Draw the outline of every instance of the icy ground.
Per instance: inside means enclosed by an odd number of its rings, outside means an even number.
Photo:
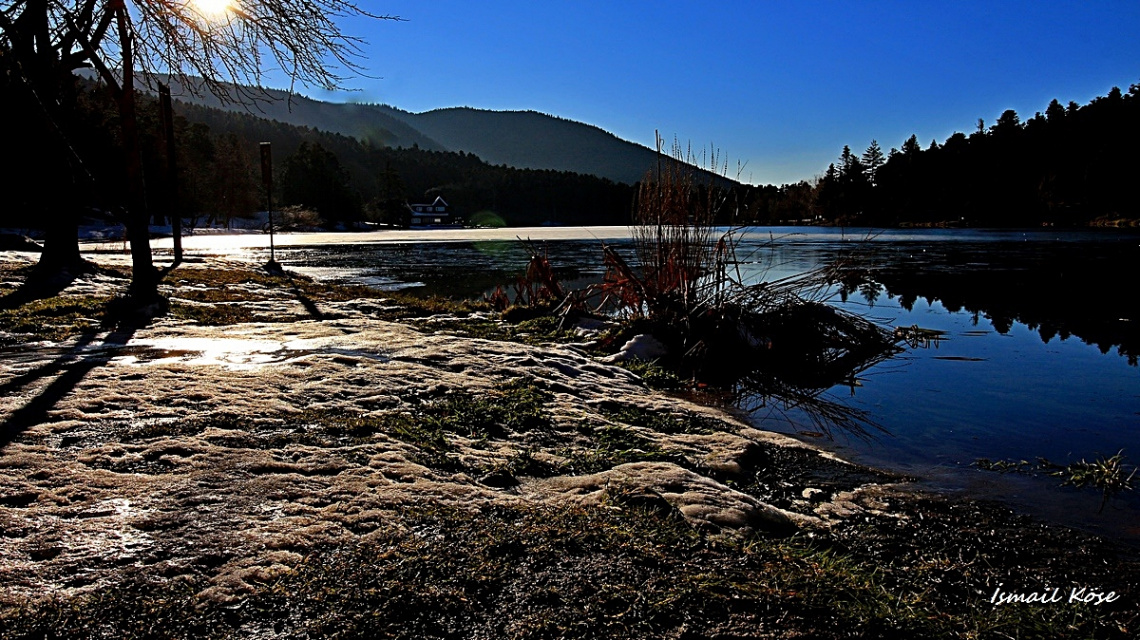
[[[476,510],[497,503],[606,503],[606,496],[618,491],[661,498],[698,528],[726,533],[809,525],[862,507],[824,504],[796,513],[775,508],[724,484],[761,447],[803,447],[800,443],[754,429],[720,412],[648,390],[634,374],[564,346],[534,346],[432,333],[416,325],[376,319],[382,299],[319,303],[322,319],[209,327],[166,316],[139,330],[98,331],[61,344],[31,343],[0,349],[0,416],[7,444],[0,450],[0,599],[12,602],[102,588],[135,571],[160,581],[208,577],[206,596],[228,603],[301,562],[313,549],[401,527],[400,511],[419,504],[456,505]],[[456,394],[490,398],[504,382],[521,379],[548,394],[552,429],[541,433],[510,433],[493,438],[448,434],[460,472],[425,464],[416,443],[381,431],[362,437],[326,437],[304,432],[306,416],[410,414]],[[686,462],[683,466],[667,459],[627,463],[594,473],[561,473],[502,482],[472,470],[500,469],[524,452],[549,468],[562,469],[567,459],[596,446],[590,434],[616,425]],[[613,409],[633,407],[652,415],[706,416],[721,427],[706,432],[668,433],[616,421]],[[260,317],[302,318],[313,310],[295,297],[283,295],[252,303]],[[79,280],[63,293],[111,294],[126,283],[99,276]],[[185,292],[169,287],[165,292],[174,301]]]

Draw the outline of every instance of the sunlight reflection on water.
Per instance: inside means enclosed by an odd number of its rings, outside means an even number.
[[[128,346],[120,350],[121,354],[112,360],[120,364],[149,365],[160,365],[178,363],[197,365],[217,365],[232,369],[250,369],[285,360],[288,356],[283,344],[277,341],[219,338],[175,338],[173,339],[133,340]]]
[[[218,366],[231,370],[252,370],[271,365],[289,364],[315,354],[328,354],[387,361],[384,355],[362,350],[341,347],[322,340],[300,340],[284,341],[197,337],[142,340],[133,340],[126,346],[115,350],[116,356],[110,361],[125,365],[164,365],[176,363],[197,366]]]

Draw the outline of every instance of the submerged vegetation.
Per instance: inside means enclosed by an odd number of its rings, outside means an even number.
[[[983,457],[972,464],[979,469],[1007,473],[1011,472],[1029,474],[1044,473],[1063,480],[1061,486],[1071,486],[1077,488],[1093,488],[1101,491],[1102,497],[1100,508],[1102,511],[1110,499],[1124,491],[1134,489],[1133,480],[1137,472],[1137,468],[1124,462],[1125,458],[1122,450],[1111,456],[1098,456],[1092,463],[1084,459],[1067,465],[1059,465],[1043,458],[1039,458],[1033,462],[1025,460],[1002,460],[992,461]]]
[[[1093,462],[1089,462],[1083,459],[1078,462],[1067,465],[1060,471],[1052,474],[1064,478],[1064,484],[1073,486],[1078,488],[1089,487],[1101,489],[1103,496],[1102,508],[1110,497],[1124,490],[1133,490],[1132,479],[1136,476],[1137,469],[1133,466],[1130,473],[1127,469],[1127,465],[1123,464],[1124,457],[1123,452],[1119,450],[1115,455],[1108,457],[1099,457]]]

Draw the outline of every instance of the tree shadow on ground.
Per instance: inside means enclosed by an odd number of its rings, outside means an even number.
[[[136,316],[125,316],[113,325],[113,330],[97,343],[99,331],[89,330],[82,333],[76,343],[51,361],[0,384],[0,395],[9,396],[39,381],[56,376],[52,381],[25,404],[11,413],[0,425],[0,448],[6,447],[30,427],[49,421],[49,413],[64,397],[73,392],[89,372],[105,364],[118,354],[119,350],[127,344],[137,331],[149,324],[152,318]]]
[[[0,395],[9,396],[48,378],[54,378],[46,387],[0,423],[0,448],[8,445],[30,427],[49,421],[49,413],[62,399],[75,390],[88,373],[115,358],[139,330],[149,325],[154,316],[139,312],[126,298],[112,303],[103,329],[112,326],[112,331],[99,340],[102,331],[93,329],[82,332],[74,344],[62,351],[53,359],[0,384]],[[38,299],[50,298],[59,294],[78,278],[79,273],[65,273],[52,278],[36,279],[30,276],[19,290],[0,299],[0,308],[19,306]],[[290,273],[284,272],[292,293],[314,320],[324,320],[330,317],[302,290]],[[160,280],[170,274],[180,264],[176,262],[160,270]]]
[[[0,309],[13,309],[33,301],[50,298],[57,296],[77,279],[80,274],[79,270],[69,270],[56,272],[49,275],[39,272],[36,268],[32,268],[28,276],[17,289],[0,298]]]
[[[312,299],[305,295],[297,285],[291,274],[286,273],[292,293],[305,309],[308,314],[315,320],[326,320],[328,317],[318,306]]]

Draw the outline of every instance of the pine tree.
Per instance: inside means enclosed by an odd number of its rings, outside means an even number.
[[[901,151],[904,156],[913,157],[922,150],[917,140],[917,135],[913,135],[905,141],[902,146]]]
[[[877,174],[879,169],[885,162],[885,157],[877,141],[873,139],[870,145],[864,153],[862,157],[862,162],[865,167],[865,172],[869,181],[873,185],[877,183]]]
[[[1065,116],[1065,108],[1061,105],[1057,99],[1053,99],[1048,106],[1045,112],[1045,116],[1048,122],[1053,123],[1057,123],[1063,120]]]

